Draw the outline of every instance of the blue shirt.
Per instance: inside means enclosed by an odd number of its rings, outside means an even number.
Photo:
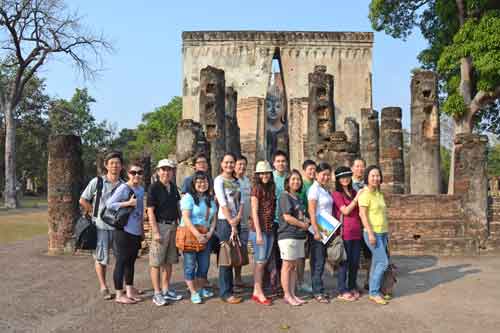
[[[216,207],[214,199],[211,202],[211,206],[208,221],[206,221],[207,206],[206,201],[204,197],[200,198],[198,206],[196,205],[194,200],[191,194],[187,193],[182,198],[180,203],[181,211],[185,211],[186,210],[190,211],[190,218],[193,225],[202,225],[208,228],[210,227],[210,222],[214,216],[216,212]],[[181,218],[180,226],[184,226],[184,220],[185,219]]]
[[[140,236],[143,234],[143,225],[144,203],[144,188],[141,186],[134,188],[129,187],[127,184],[122,184],[117,188],[113,194],[106,203],[106,206],[114,210],[118,210],[120,207],[120,203],[128,201],[129,197],[130,189],[132,189],[134,193],[137,200],[137,205],[131,213],[129,217],[128,221],[124,228],[125,232],[135,235]]]
[[[275,223],[279,224],[280,222],[279,214],[278,210],[279,204],[279,199],[281,195],[281,194],[284,190],[285,180],[287,175],[286,172],[282,175],[279,175],[277,171],[275,169],[273,172],[273,178],[275,185],[275,190],[276,206],[274,222]]]

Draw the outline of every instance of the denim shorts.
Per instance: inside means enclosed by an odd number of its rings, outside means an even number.
[[[267,232],[262,232],[263,245],[256,245],[256,232],[250,230],[249,235],[249,239],[252,243],[254,254],[254,260],[256,263],[265,264],[270,258],[273,247],[274,236],[272,232],[266,233]]]
[[[192,281],[196,278],[201,279],[207,279],[208,272],[210,263],[210,247],[207,246],[203,251],[199,252],[183,252],[184,264],[184,276],[185,280]]]
[[[93,256],[96,262],[106,267],[109,263],[110,251],[113,246],[113,236],[114,230],[109,230],[101,229],[97,228],[97,242],[95,252],[94,250]]]

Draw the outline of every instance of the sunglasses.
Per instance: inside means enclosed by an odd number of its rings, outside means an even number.
[[[143,170],[135,171],[136,170],[133,170],[129,171],[129,175],[130,174],[133,176],[139,175],[143,175]]]

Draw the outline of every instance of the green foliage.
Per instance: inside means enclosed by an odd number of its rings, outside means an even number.
[[[454,94],[449,95],[442,108],[443,111],[447,114],[451,116],[458,116],[466,113],[467,111],[467,107],[462,96],[457,93],[452,93]]]
[[[468,20],[453,38],[453,44],[445,47],[438,62],[438,70],[445,75],[452,73],[456,73],[459,69],[460,63],[460,59],[466,57],[472,57],[477,80],[476,82],[478,90],[491,91],[500,85],[500,11],[496,10],[492,10],[484,14],[480,19],[472,18]]]
[[[500,144],[498,144],[493,147],[488,148],[488,157],[487,164],[488,172],[488,176],[500,176]]]
[[[145,153],[151,154],[154,161],[164,158],[175,151],[176,141],[176,134],[177,124],[180,120],[182,115],[182,99],[179,97],[174,97],[168,104],[157,108],[152,112],[144,114],[142,118],[142,122],[133,133],[123,133],[130,135],[135,135],[135,139],[129,143],[126,149],[129,152],[130,158],[136,158],[141,156]]]
[[[441,172],[442,184],[442,188],[446,193],[448,186],[448,182],[450,173],[451,159],[451,152],[447,149],[441,145],[440,149],[441,161]]]

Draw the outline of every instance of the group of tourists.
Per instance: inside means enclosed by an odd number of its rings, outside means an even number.
[[[132,162],[127,166],[128,182],[120,179],[123,163],[121,153],[111,152],[105,158],[106,175],[92,179],[81,196],[80,203],[84,211],[93,216],[97,227],[97,247],[94,253],[96,271],[102,296],[106,299],[113,299],[106,281],[106,268],[109,264],[111,248],[116,259],[113,275],[116,303],[133,304],[143,300],[142,291],[134,287],[134,267],[143,237],[143,215],[146,210],[152,237],[149,250],[149,262],[154,304],[160,306],[182,299],[182,295],[171,286],[172,266],[179,262],[179,253],[176,243],[176,234],[189,235],[198,246],[196,250],[182,250],[184,277],[192,303],[198,304],[213,296],[215,287],[208,280],[211,254],[219,251],[222,243],[235,242],[245,249],[250,241],[253,255],[253,290],[251,301],[266,306],[272,305],[275,295],[283,294],[284,302],[292,306],[300,306],[308,302],[297,295],[310,294],[320,303],[329,303],[331,299],[324,287],[323,278],[330,242],[323,242],[318,217],[325,212],[342,222],[342,226],[332,239],[342,237],[346,258],[337,264],[337,299],[350,302],[360,299],[363,288],[359,286],[357,277],[362,254],[371,262],[368,284],[368,298],[378,304],[387,304],[391,296],[381,293],[382,280],[389,263],[387,249],[388,224],[384,197],[380,190],[382,175],[380,168],[373,165],[366,168],[363,159],[357,158],[351,167],[342,166],[333,171],[328,163],[305,160],[301,171],[288,169],[288,157],[283,151],[276,151],[271,164],[267,161],[257,161],[252,180],[247,177],[247,158],[226,152],[220,162],[220,174],[211,180],[207,156],[201,154],[194,157],[194,173],[184,179],[179,192],[175,182],[176,162],[168,159],[160,160],[156,167],[155,180],[151,185],[146,196],[142,185],[144,172],[141,163]],[[225,302],[235,305],[243,301],[234,289],[249,287],[242,281],[241,266],[218,265],[218,295]],[[98,210],[128,208],[131,212],[123,229],[114,229],[102,221],[100,212],[94,212],[97,203]],[[304,274],[306,257],[310,262],[311,282],[307,281]]]

